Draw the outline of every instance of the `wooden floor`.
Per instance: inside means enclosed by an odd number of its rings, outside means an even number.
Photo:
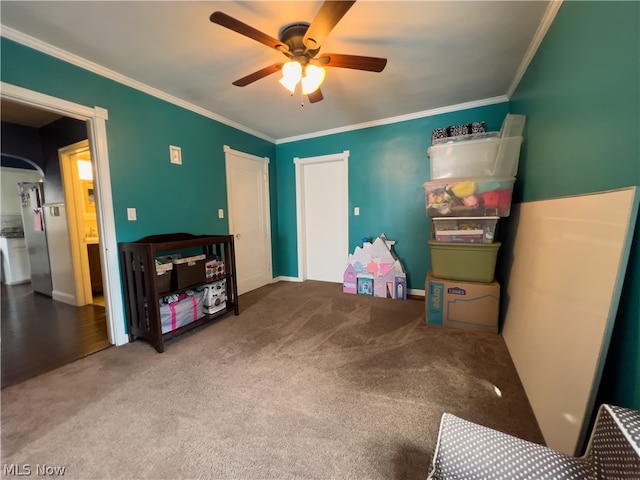
[[[108,347],[109,343],[106,322],[105,307],[97,305],[91,305],[76,307],[55,301],[46,296],[32,291],[31,284],[9,285],[1,284],[1,388],[7,387],[72,362],[87,355]]]

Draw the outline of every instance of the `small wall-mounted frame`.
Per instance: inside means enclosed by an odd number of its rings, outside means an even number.
[[[181,148],[177,146],[170,145],[170,160],[172,164],[176,164],[181,165],[182,163],[181,152]]]
[[[95,206],[95,195],[93,182],[84,180],[81,181],[83,193],[83,199],[84,215],[95,215],[96,211]]]

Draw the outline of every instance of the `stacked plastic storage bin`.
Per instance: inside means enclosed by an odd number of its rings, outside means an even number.
[[[496,261],[500,243],[494,242],[495,232],[499,218],[509,216],[514,182],[518,164],[525,117],[521,115],[507,115],[499,132],[474,133],[452,137],[435,138],[427,153],[430,158],[431,181],[424,183],[427,215],[432,219],[432,238],[430,242],[432,265],[429,279],[453,280],[465,282],[494,283]]]

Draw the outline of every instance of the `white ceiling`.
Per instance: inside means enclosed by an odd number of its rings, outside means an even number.
[[[25,43],[50,45],[93,63],[92,68],[122,79],[207,115],[271,139],[279,140],[397,117],[408,118],[433,109],[509,96],[549,20],[544,16],[551,3],[545,1],[464,2],[458,1],[375,1],[359,0],[347,13],[329,35],[319,53],[338,53],[388,58],[384,72],[376,73],[329,67],[323,87],[324,101],[301,107],[299,94],[293,97],[278,83],[279,74],[273,74],[245,87],[234,87],[231,82],[269,65],[286,60],[282,54],[264,45],[211,22],[208,16],[219,10],[277,39],[281,26],[297,21],[312,22],[323,1],[274,2],[270,1],[180,2],[120,1],[2,1],[2,35]]]
[[[44,110],[34,108],[10,101],[2,98],[0,102],[0,108],[1,120],[9,123],[37,128],[40,128],[61,118],[62,116],[58,114]]]

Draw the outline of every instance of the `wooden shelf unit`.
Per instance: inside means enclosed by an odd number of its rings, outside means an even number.
[[[235,316],[239,314],[235,260],[234,239],[233,235],[194,235],[186,233],[167,234],[148,236],[134,242],[120,242],[119,248],[129,341],[133,341],[137,338],[143,338],[151,343],[160,354],[164,351],[164,342],[179,335],[227,314],[233,311]],[[164,296],[190,289],[194,289],[204,283],[185,286],[179,290],[159,291],[155,263],[156,257],[163,253],[176,253],[185,250],[197,250],[209,256],[217,256],[224,262],[226,283],[226,308],[213,314],[206,314],[200,319],[169,332],[162,334],[159,299]],[[211,283],[221,280],[221,278],[213,278]]]

